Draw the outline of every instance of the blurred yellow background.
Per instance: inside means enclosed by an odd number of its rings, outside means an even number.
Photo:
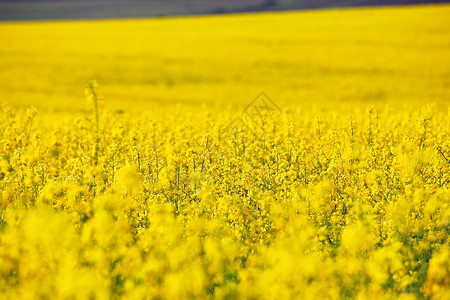
[[[200,105],[214,111],[227,107],[238,108],[252,100],[259,92],[264,91],[284,108],[300,105],[345,104],[362,102],[367,104],[396,103],[411,105],[435,102],[439,105],[449,103],[450,85],[450,5],[422,6],[250,14],[177,18],[122,20],[0,23],[0,35],[3,41],[0,50],[0,102],[19,107],[36,106],[40,112],[72,112],[86,109],[83,90],[89,80],[96,78],[105,97],[105,107],[114,110],[121,109],[127,111],[157,110],[175,106],[196,108]]]

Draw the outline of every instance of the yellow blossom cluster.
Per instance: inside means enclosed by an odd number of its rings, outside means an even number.
[[[49,22],[5,22],[0,24],[0,288],[0,299],[431,299],[450,299],[450,83],[450,5],[426,5],[405,7],[292,12],[174,18]],[[93,78],[100,80],[102,91],[94,81],[87,84],[84,102],[81,88]]]
[[[338,114],[332,111],[295,110],[244,119],[245,126],[229,126],[234,115],[224,113],[221,121],[206,111],[188,118],[182,113],[169,115],[164,121],[101,110],[95,105],[94,113],[71,118],[66,121],[50,122],[33,108],[26,110],[3,106],[0,115],[1,146],[0,181],[0,299],[119,299],[184,299],[188,298],[247,299],[335,299],[344,298],[367,299],[445,299],[450,293],[449,231],[450,227],[450,143],[449,116],[431,105],[416,111],[393,111],[386,106],[349,108],[353,115]],[[97,88],[91,85],[90,98]]]

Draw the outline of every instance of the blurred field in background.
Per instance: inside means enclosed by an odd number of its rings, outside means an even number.
[[[105,108],[140,111],[177,106],[196,107],[203,105],[212,110],[228,107],[240,108],[254,98],[259,92],[264,91],[285,109],[312,104],[337,106],[350,103],[399,104],[448,103],[450,92],[450,6],[418,6],[412,7],[252,14],[164,19],[4,23],[0,23],[0,35],[4,42],[0,50],[0,101],[17,107],[34,105],[41,111],[73,112],[86,109],[83,90],[89,80],[96,78],[106,98]]]

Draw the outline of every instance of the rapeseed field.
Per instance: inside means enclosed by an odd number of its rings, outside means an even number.
[[[0,80],[0,299],[450,299],[450,20],[450,5],[430,6],[335,10],[139,20],[0,23]]]

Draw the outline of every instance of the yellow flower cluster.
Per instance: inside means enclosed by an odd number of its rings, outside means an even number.
[[[205,111],[187,118],[183,113],[170,113],[164,121],[153,121],[151,117],[133,118],[130,114],[99,111],[94,86],[88,95],[95,103],[95,113],[63,121],[49,122],[34,109],[22,110],[4,106],[0,113],[0,191],[0,299],[183,299],[187,298],[248,299],[335,299],[344,298],[367,299],[446,299],[450,294],[450,189],[450,139],[449,116],[431,106],[418,111],[392,111],[386,106],[365,108],[363,104],[347,109],[354,113],[349,116],[329,111],[297,110],[245,120],[245,126],[228,126],[235,115],[224,113],[221,121]]]
[[[0,106],[0,137],[0,299],[450,299],[450,117],[449,100],[450,40],[449,5],[272,13],[180,18],[54,22],[7,22],[0,24]],[[80,89],[91,77],[100,80],[106,98],[104,102],[95,82],[88,83],[85,93],[92,112],[82,100]],[[278,105],[263,96],[245,108],[240,108],[264,89],[276,98]]]

